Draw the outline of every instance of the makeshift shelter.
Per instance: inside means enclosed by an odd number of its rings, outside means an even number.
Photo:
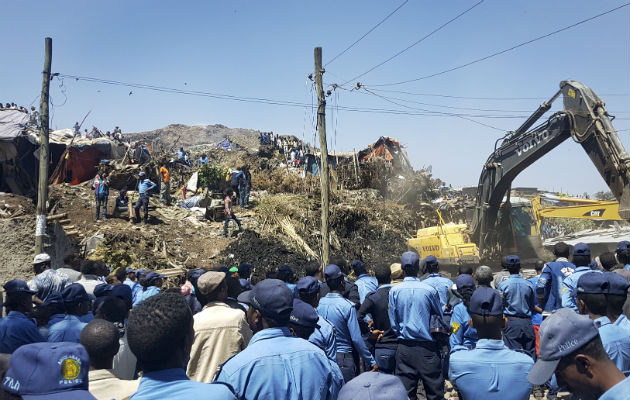
[[[397,140],[382,135],[375,143],[360,151],[358,155],[360,162],[367,162],[379,160],[391,163],[392,170],[397,170],[401,172],[411,172],[413,169],[408,159],[406,152]]]
[[[33,152],[38,148],[28,140],[29,118],[28,114],[18,110],[0,110],[0,191],[8,192],[33,197],[36,192],[36,186],[38,171],[38,160]]]

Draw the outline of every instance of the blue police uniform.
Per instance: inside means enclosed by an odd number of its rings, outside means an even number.
[[[451,350],[455,349],[458,346],[463,346],[468,349],[472,349],[475,348],[478,338],[476,329],[470,326],[468,322],[470,318],[470,316],[463,302],[457,304],[453,309],[451,320],[452,333],[449,338],[449,342]]]
[[[614,321],[613,325],[620,327],[626,332],[630,332],[630,320],[623,314],[622,314]]]
[[[498,290],[502,293],[504,306],[503,313],[509,321],[503,330],[503,339],[507,347],[513,350],[517,350],[521,349],[529,354],[534,359],[536,354],[535,345],[535,333],[531,319],[535,311],[535,300],[534,287],[531,282],[525,279],[519,274],[511,274],[508,278],[499,284]]]
[[[559,258],[554,262],[548,263],[544,266],[540,276],[536,283],[535,287],[537,296],[543,296],[545,303],[543,310],[548,311],[552,311],[562,307],[562,298],[563,280],[574,272],[575,268],[575,265],[571,263],[565,258]]]
[[[318,321],[319,328],[316,328],[309,338],[308,341],[312,343],[324,351],[329,359],[336,363],[336,355],[337,351],[336,340],[336,335],[334,326],[327,320],[320,315]]]
[[[48,337],[48,342],[72,342],[79,343],[80,333],[87,324],[88,323],[83,322],[75,315],[67,314],[62,321],[56,323],[49,328]]]
[[[609,389],[600,396],[597,400],[630,400],[630,392],[628,389],[630,386],[630,377],[626,377],[626,378]]]
[[[92,312],[90,310],[89,312],[78,317],[81,322],[88,323],[94,319],[94,316]]]
[[[527,380],[527,376],[534,363],[531,357],[523,353],[508,349],[502,340],[479,339],[475,349],[467,350],[462,347],[453,350],[450,356],[450,363],[449,374],[450,380],[456,384],[464,399],[469,400],[525,400],[530,398],[531,385]]]
[[[143,287],[142,286],[139,282],[135,282],[133,286],[132,287],[132,304],[134,304],[137,298],[138,294],[142,291]]]
[[[152,296],[156,295],[160,293],[160,289],[154,286],[150,286],[146,288],[141,288],[141,289],[137,291],[133,305],[134,307],[141,303],[145,300]]]
[[[447,305],[447,293],[449,289],[453,286],[453,282],[449,279],[444,277],[437,273],[427,276],[422,282],[426,283],[434,288],[438,291],[440,302],[443,308]]]
[[[602,273],[598,270],[593,270],[586,266],[580,266],[575,269],[573,273],[565,278],[563,282],[562,295],[561,299],[562,303],[562,307],[568,307],[572,308],[576,312],[578,312],[576,300],[576,294],[577,284],[580,277],[584,274],[588,272],[595,272]]]
[[[0,319],[0,353],[12,354],[18,347],[27,344],[39,342],[45,342],[46,340],[39,332],[36,324],[34,320],[30,319],[23,313],[16,311],[10,311],[5,318]]]
[[[321,299],[317,308],[318,314],[326,319],[335,327],[337,352],[336,358],[340,369],[346,382],[352,379],[357,373],[352,355],[353,347],[370,367],[375,366],[375,361],[362,338],[358,322],[354,303],[344,298],[341,294],[335,293],[328,293],[325,297]]]
[[[132,281],[130,278],[126,278],[124,282],[123,283],[131,288],[133,292],[133,288],[136,283],[137,282]]]
[[[371,276],[367,274],[360,274],[355,283],[357,286],[359,294],[359,299],[361,304],[363,303],[367,294],[376,291],[378,288],[378,282],[376,278]]]
[[[616,326],[611,323],[608,317],[604,316],[594,320],[595,324],[598,328],[599,334],[601,338],[604,349],[610,358],[620,371],[626,371],[630,370],[630,336],[628,331],[624,331],[621,327]]]
[[[145,178],[141,180],[138,184],[138,189],[139,197],[134,207],[136,218],[140,219],[140,208],[143,209],[145,221],[148,217],[149,195],[148,192],[156,187],[156,184]]]
[[[265,329],[254,334],[246,349],[235,355],[223,364],[215,381],[225,383],[233,387],[239,399],[282,399],[286,400],[319,399],[336,399],[343,382],[339,368],[311,343],[302,339],[293,337],[287,327]]]
[[[440,352],[430,333],[430,321],[432,315],[442,316],[442,309],[438,292],[433,287],[422,282],[416,277],[406,277],[401,283],[393,287],[389,293],[389,316],[392,329],[399,341],[396,354],[396,368],[395,373],[402,381],[410,398],[416,398],[418,380],[422,379],[428,400],[444,398],[444,384]]]
[[[227,385],[216,383],[203,383],[190,380],[186,375],[185,370],[180,368],[169,369],[144,373],[141,379],[137,392],[129,398],[135,400],[172,399],[190,400],[195,399],[222,400],[234,400],[235,396]]]
[[[542,314],[534,311],[533,315],[532,316],[532,324],[535,325],[541,325],[542,321]],[[540,277],[539,276],[535,276],[527,280],[531,282],[533,287],[536,288],[537,286],[538,281]],[[535,305],[542,308],[539,303],[537,297],[534,297]]]

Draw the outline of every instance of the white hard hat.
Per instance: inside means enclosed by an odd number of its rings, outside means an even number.
[[[43,263],[49,262],[51,261],[51,257],[46,253],[41,253],[37,255],[36,255],[33,261],[33,265]]]

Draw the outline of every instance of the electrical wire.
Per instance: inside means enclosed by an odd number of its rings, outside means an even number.
[[[447,69],[442,71],[412,79],[390,83],[378,84],[369,85],[379,87],[401,85],[407,83],[414,82],[438,76],[461,69],[480,62],[506,53],[521,47],[543,39],[570,29],[606,15],[625,7],[627,7],[630,3],[626,3],[619,6],[596,15],[572,24],[548,33],[518,44],[503,50],[491,54],[474,60],[458,66]]]
[[[454,17],[415,42],[391,56],[385,60],[372,67],[366,71],[350,79],[340,86],[344,86],[348,83],[362,77],[385,64],[409,50],[419,44],[439,31],[475,8],[481,4],[485,0],[481,0],[475,4],[471,7],[464,11],[460,13]]]
[[[405,5],[407,4],[409,0],[406,0],[402,3],[395,9],[379,22],[354,42],[326,63],[324,66],[325,67],[333,62],[342,55],[344,54],[358,43],[383,23],[393,15]]]
[[[394,93],[403,94],[413,96],[418,96],[437,97],[457,99],[476,100],[498,100],[502,101],[521,100],[546,100],[546,97],[482,97],[460,96],[451,95],[443,94],[416,92],[412,92],[399,90],[385,89],[376,89],[369,86],[371,90],[375,92]],[[602,93],[601,96],[607,97],[620,96],[626,97],[630,96],[630,93],[607,93],[609,94]]]

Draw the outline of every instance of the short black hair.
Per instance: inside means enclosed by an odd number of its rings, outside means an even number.
[[[332,264],[337,265],[341,270],[344,274],[348,275],[349,271],[348,270],[348,266],[346,260],[342,257],[337,255],[330,258],[329,263]]]
[[[128,310],[127,306],[123,300],[117,297],[113,296],[107,296],[97,305],[94,313],[96,319],[102,319],[114,323],[114,322],[123,323],[128,315]]]
[[[185,349],[189,336],[192,332],[193,316],[183,295],[168,292],[152,296],[135,307],[130,313],[127,326],[127,338],[131,350],[136,357],[142,368],[154,370],[162,369],[164,364],[171,360],[174,352],[181,349]]]
[[[242,287],[241,287],[239,278],[232,276],[229,277],[225,277],[227,278],[223,281],[227,284],[227,296],[236,299],[242,291]]]
[[[473,266],[470,264],[463,264],[465,265],[460,265],[458,268],[458,275],[464,275],[462,274],[472,275],[473,273]]]
[[[542,271],[543,267],[544,269],[545,262],[541,260],[537,260],[534,265],[534,269],[537,271]]]
[[[342,290],[344,279],[342,275],[341,277],[333,279],[328,279],[327,278],[326,283],[331,291],[336,290],[334,291],[338,291]]]
[[[501,331],[505,324],[503,316],[484,316],[476,314],[471,313],[470,316],[473,322],[473,327],[477,330],[479,338],[487,338],[492,336],[497,330]]]
[[[314,276],[320,272],[321,268],[319,262],[315,261],[309,261],[304,265],[305,275],[306,276]]]
[[[609,294],[606,295],[607,305],[608,314],[611,314],[617,316],[621,315],[623,312],[623,307],[627,299],[627,295],[613,295]]]
[[[507,266],[507,269],[510,274],[517,274],[520,272],[521,268],[521,267],[520,263],[514,263]]]
[[[614,253],[612,252],[603,252],[599,257],[600,262],[603,268],[607,271],[611,271],[617,264],[617,260]]]
[[[616,251],[617,257],[620,263],[625,265],[630,263],[630,251],[626,250],[618,250]]]
[[[501,265],[502,269],[503,269],[507,270],[508,264],[507,260],[507,256],[503,256],[501,259]]]
[[[385,264],[377,264],[374,270],[376,279],[377,279],[379,285],[385,284],[389,284],[391,281],[391,270],[389,266]]]
[[[591,261],[591,256],[589,255],[573,255],[572,260],[573,264],[577,267],[584,266],[589,266],[589,265]]]
[[[609,357],[604,348],[599,334],[581,347],[577,349],[570,354],[560,359],[560,361],[556,369],[561,370],[567,367],[571,363],[573,362],[575,357],[579,354],[581,354],[589,356],[596,360],[603,360]]]
[[[313,333],[315,329],[314,327],[307,327],[289,322],[288,327],[292,329],[297,337],[304,339],[304,340],[308,340],[309,338]]]
[[[578,300],[584,301],[585,305],[588,309],[590,313],[597,315],[607,315],[607,303],[605,294],[579,293],[577,295]]]
[[[127,275],[125,267],[118,267],[114,272],[114,274],[118,280],[121,283],[125,281]]]
[[[87,275],[97,275],[100,271],[100,266],[98,266],[94,260],[84,260],[81,264],[80,271],[82,274]]]
[[[99,369],[99,365],[103,362],[107,364],[111,363],[114,357],[118,353],[119,347],[119,341],[120,337],[118,328],[111,322],[101,319],[94,319],[87,324],[80,333],[80,344],[84,346],[89,356],[91,365]]]
[[[568,258],[568,257],[570,253],[570,246],[564,242],[559,242],[554,245],[553,252],[553,254],[557,257],[561,257]]]

